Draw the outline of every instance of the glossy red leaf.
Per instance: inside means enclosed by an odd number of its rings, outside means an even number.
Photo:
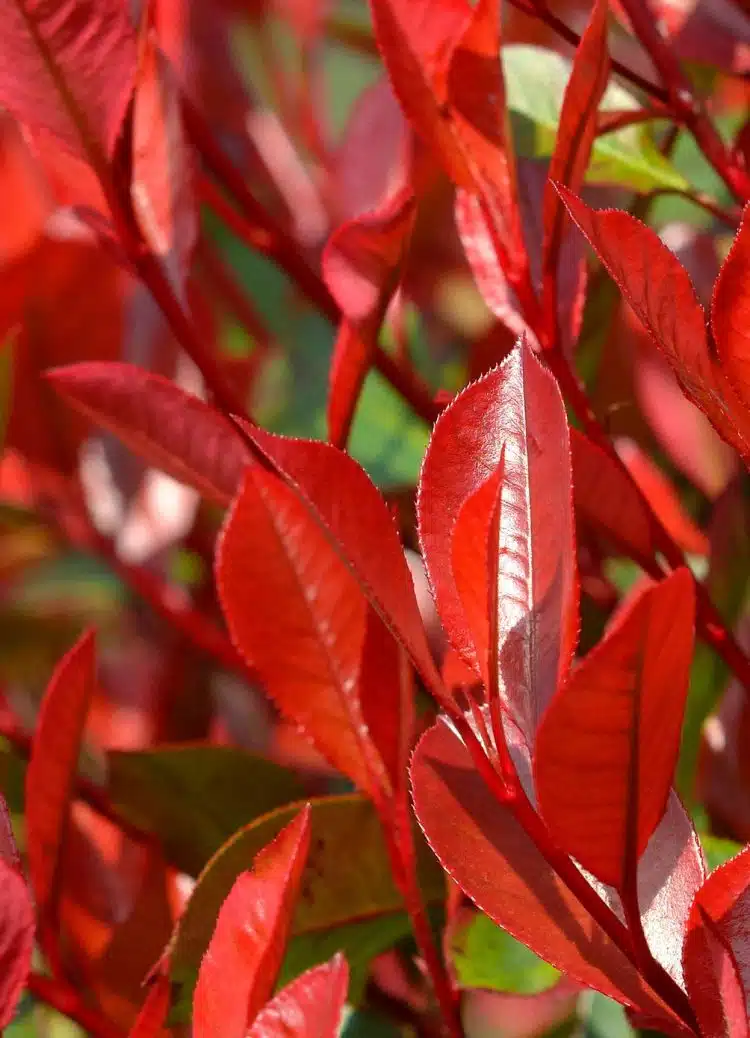
[[[93,632],[87,632],[60,661],[46,689],[33,735],[31,755],[26,775],[26,826],[29,870],[40,919],[45,925],[53,925],[59,891],[61,853],[68,821],[84,728],[95,681],[96,650]]]
[[[216,576],[219,595],[233,642],[258,672],[269,695],[285,715],[303,727],[320,752],[364,790],[376,793],[386,782],[383,765],[367,733],[358,692],[368,604],[354,576],[334,552],[323,530],[312,518],[296,493],[275,476],[255,466],[247,470],[241,489],[228,514],[217,547]]]
[[[325,249],[322,261],[324,277],[344,316],[337,338],[329,374],[328,427],[330,441],[339,446],[346,444],[356,404],[377,347],[377,339],[389,303],[397,286],[415,220],[415,197],[411,188],[406,185],[374,211],[348,221],[334,232]]]
[[[491,588],[498,554],[499,522],[501,517],[502,483],[504,472],[504,458],[502,454],[496,469],[489,477],[464,503],[455,522],[452,543],[452,569],[455,586],[463,607],[469,629],[473,632],[477,661],[485,687],[491,687],[490,671],[493,653],[497,651],[493,619],[493,614],[497,615],[497,603]]]
[[[560,845],[598,879],[620,890],[635,873],[636,865],[664,813],[676,765],[693,649],[695,608],[692,576],[683,568],[661,582],[645,589],[625,606],[597,647],[578,665],[548,707],[536,736],[535,783],[542,813]]]
[[[543,203],[543,266],[545,274],[546,306],[554,312],[557,305],[557,270],[561,255],[565,213],[562,201],[554,185],[560,183],[577,194],[582,185],[596,133],[598,106],[607,84],[609,73],[609,59],[607,43],[608,0],[595,0],[589,20],[576,51],[570,77],[565,90],[554,150],[545,187]]]
[[[429,842],[448,874],[479,907],[508,932],[558,968],[583,984],[659,1018],[675,1019],[641,978],[638,972],[563,883],[508,808],[496,800],[472,764],[468,751],[450,728],[441,721],[421,738],[414,755],[411,771],[415,810]]]
[[[577,637],[578,621],[568,430],[564,407],[555,381],[526,346],[520,343],[502,364],[462,392],[438,418],[424,461],[418,501],[419,528],[423,554],[446,634],[460,653],[477,669],[476,639],[483,634],[470,628],[453,576],[454,527],[464,502],[488,479],[505,451],[505,473],[501,492],[498,579],[499,684],[506,703],[531,744],[539,717],[568,669]]]
[[[389,74],[394,92],[406,114],[419,134],[436,152],[446,171],[458,185],[471,188],[474,180],[468,157],[457,140],[453,123],[445,114],[448,97],[447,73],[450,56],[470,20],[472,8],[463,0],[370,0],[376,40]]]
[[[750,269],[750,205],[744,211],[738,232],[716,281],[711,306],[711,321],[720,363],[745,405],[750,407],[750,279],[747,274]]]
[[[714,962],[713,981],[722,980],[727,994],[731,994],[733,986],[732,978],[725,972],[732,967],[716,947],[717,940],[734,958],[744,996],[746,1010],[750,1013],[750,945],[747,940],[748,920],[750,909],[750,847],[746,847],[743,851],[713,871],[697,893],[689,921],[685,941],[684,962],[685,974],[689,983],[695,983],[697,973],[707,965],[704,957],[707,934],[695,933],[698,927],[709,927],[710,954]],[[701,997],[694,988],[690,995],[701,1002]],[[717,1006],[712,1006],[711,1016],[715,1023]],[[710,977],[703,975],[704,983]],[[713,958],[718,955],[718,962]]]
[[[9,0],[0,7],[0,64],[4,70],[0,86],[0,104],[31,129],[47,131],[71,151],[88,157],[92,147],[111,156],[131,95],[136,63],[135,41],[125,0],[65,0],[51,5],[43,0]]]
[[[117,436],[123,443],[151,464],[162,469],[178,480],[196,488],[207,498],[226,506],[235,494],[250,456],[236,430],[223,416],[198,398],[179,389],[172,381],[127,364],[91,362],[48,371],[46,375],[60,395],[86,416]]]
[[[166,1032],[165,1024],[170,1006],[171,990],[171,983],[167,974],[159,972],[151,984],[140,1011],[129,1032],[129,1038],[158,1038]]]
[[[310,810],[307,806],[256,857],[251,872],[242,873],[235,882],[220,911],[212,938],[201,963],[193,1000],[193,1032],[197,1038],[243,1038],[272,992],[283,957],[310,843]]]
[[[717,925],[703,908],[698,898],[694,905],[688,925],[684,951],[684,966],[686,987],[700,1026],[701,1034],[707,1038],[747,1038],[749,1031],[745,994],[734,954]]]
[[[322,965],[306,971],[281,990],[258,1015],[248,1034],[248,1038],[337,1038],[348,987],[349,970],[344,956],[338,953],[333,959]]]
[[[192,253],[198,234],[198,217],[194,186],[192,155],[184,133],[181,105],[181,92],[173,69],[158,47],[155,33],[147,32],[141,41],[133,108],[132,178],[130,192],[134,212],[145,241],[162,261],[179,294],[183,293]]]
[[[245,423],[242,427],[262,453],[295,492],[344,564],[351,571],[365,596],[392,632],[402,642],[427,684],[439,684],[439,677],[429,648],[412,581],[396,526],[384,500],[362,468],[348,455],[326,443],[281,437]]]
[[[626,212],[611,210],[592,210],[564,188],[560,188],[566,207],[628,302],[655,342],[665,355],[687,395],[708,417],[722,436],[738,450],[746,461],[750,460],[750,414],[738,398],[726,376],[714,359],[709,348],[704,313],[685,269],[653,231]]]
[[[28,886],[21,871],[20,862],[12,832],[10,817],[4,800],[0,795],[0,1028],[6,1028],[12,1021],[30,969],[35,934],[34,911]]]

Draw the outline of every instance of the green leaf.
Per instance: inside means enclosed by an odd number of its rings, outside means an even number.
[[[502,53],[509,109],[514,118],[515,141],[520,152],[528,157],[548,157],[552,155],[564,91],[570,74],[571,62],[559,54],[537,46],[517,44],[504,47]],[[685,189],[690,185],[657,149],[644,125],[635,125],[597,138],[593,148],[586,182],[621,185],[640,192],[647,192],[657,188]],[[601,110],[628,110],[640,107],[636,99],[617,83],[611,82],[606,91],[601,106]]]
[[[141,751],[113,751],[108,754],[108,794],[117,808],[128,820],[159,836],[169,861],[189,874],[197,875],[217,849],[240,827],[282,805],[298,800],[303,794],[301,783],[293,773],[272,761],[233,748],[181,745]]]
[[[560,980],[560,972],[538,957],[531,951],[504,931],[484,914],[472,912],[465,923],[458,926],[454,932],[451,944],[451,954],[459,985],[463,988],[474,988],[527,995],[536,994],[553,986]]]
[[[288,981],[297,970],[327,959],[336,949],[344,952],[351,961],[361,960],[364,943],[374,955],[396,942],[404,933],[403,901],[393,881],[380,826],[371,803],[359,794],[313,799],[311,848],[292,927],[293,939],[282,976]],[[183,1006],[189,1000],[201,959],[209,942],[220,907],[238,875],[251,866],[255,856],[299,810],[299,803],[278,809],[240,830],[219,850],[201,874],[171,943],[171,973],[173,982],[182,987],[179,1000]],[[444,877],[441,868],[423,843],[419,845],[419,878],[428,903],[444,898]]]
[[[712,871],[743,850],[743,845],[732,840],[701,833],[700,838],[709,870]]]

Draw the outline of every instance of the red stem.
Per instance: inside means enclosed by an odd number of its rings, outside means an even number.
[[[622,4],[635,34],[648,54],[659,73],[668,94],[668,103],[675,116],[692,134],[706,158],[739,202],[744,203],[750,196],[750,176],[732,161],[732,157],[700,101],[693,95],[691,82],[684,72],[677,56],[662,36],[658,27],[658,21],[647,0],[622,0]]]
[[[417,863],[407,794],[405,789],[396,801],[378,808],[385,837],[394,878],[404,899],[417,945],[431,979],[446,1031],[454,1038],[462,1038],[463,1034],[456,993],[452,990],[448,976],[432,935],[417,877]]]
[[[93,1038],[125,1038],[125,1034],[98,1011],[84,1002],[78,992],[72,987],[56,979],[31,971],[27,979],[27,988],[35,997],[76,1023]]]

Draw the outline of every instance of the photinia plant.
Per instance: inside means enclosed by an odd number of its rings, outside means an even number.
[[[12,1035],[75,1025],[95,1038],[335,1038],[339,1035],[516,1036],[656,1033],[683,1038],[746,1038],[750,1032],[750,658],[748,647],[750,398],[750,138],[746,66],[750,13],[746,0],[669,4],[656,0],[259,0],[245,5],[222,0],[0,0],[0,568],[4,593],[0,602],[0,1025]]]

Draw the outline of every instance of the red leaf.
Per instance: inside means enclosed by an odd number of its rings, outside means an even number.
[[[346,960],[340,953],[329,962],[306,971],[281,990],[258,1015],[248,1034],[248,1038],[337,1038],[348,987],[348,968]]]
[[[523,343],[500,366],[462,392],[444,412],[436,423],[423,465],[418,504],[419,527],[423,555],[447,635],[468,662],[478,670],[476,641],[482,642],[483,632],[470,629],[453,576],[453,529],[464,502],[490,477],[505,450],[505,469],[501,497],[498,617],[500,687],[515,719],[531,744],[539,717],[569,667],[577,635],[577,589],[571,494],[570,457],[566,416],[557,384]]]
[[[731,967],[724,959],[727,950],[734,956],[746,1007],[750,1007],[750,957],[747,936],[747,922],[750,905],[750,847],[746,847],[743,851],[713,871],[698,892],[689,919],[684,948],[684,967],[690,995],[695,1001],[696,1011],[702,1014],[708,1010],[706,1006],[699,1007],[702,998],[695,985],[699,971],[704,982],[710,982],[711,975],[703,972],[706,966],[705,951],[709,951],[714,962],[713,983],[720,982],[725,995],[732,995],[733,981],[726,971]],[[718,1008],[715,1004],[709,1013],[714,1026],[718,1026],[715,1013]],[[710,933],[696,933],[696,928],[710,926]],[[716,945],[720,941],[725,950],[723,955]],[[732,1032],[720,1031],[723,1036]]]
[[[206,497],[227,506],[237,490],[244,469],[251,457],[236,430],[221,414],[199,399],[181,390],[171,381],[128,364],[92,362],[48,371],[46,376],[60,394],[82,413],[114,434],[134,452],[180,481],[195,487]]]
[[[686,987],[700,1026],[701,1034],[707,1038],[747,1038],[749,1031],[745,996],[735,956],[717,925],[700,904],[700,900],[696,900],[688,924],[683,955]]]
[[[182,118],[180,89],[171,66],[158,47],[154,32],[148,32],[142,40],[137,74],[133,112],[133,166],[130,192],[134,211],[145,240],[155,254],[160,257],[178,291],[182,294],[198,232],[198,217],[193,179],[192,156],[185,138]]]
[[[0,7],[0,62],[4,71],[0,84],[0,104],[31,129],[48,131],[70,150],[88,157],[91,148],[112,154],[132,91],[136,58],[134,37],[129,19],[128,5],[122,0],[66,0],[51,4],[38,0],[9,0]]]
[[[446,724],[438,723],[421,738],[414,755],[411,771],[415,810],[429,842],[448,874],[480,908],[508,932],[551,963],[581,983],[657,1017],[675,1019],[646,984],[637,971],[558,877],[508,808],[495,799],[472,764],[467,750]]]
[[[415,221],[415,197],[411,188],[407,185],[374,211],[349,221],[337,229],[330,238],[323,255],[323,273],[328,286],[338,303],[344,316],[337,338],[330,370],[330,391],[328,405],[329,440],[340,447],[347,440],[356,404],[377,347],[377,338],[390,301],[396,288]]]
[[[143,1004],[134,1023],[129,1032],[129,1038],[159,1038],[164,1032],[167,1015],[170,1007],[171,987],[168,975],[160,972],[151,984]]]
[[[474,182],[467,157],[456,138],[452,121],[446,114],[448,95],[447,69],[451,54],[471,17],[471,10],[464,0],[370,0],[376,39],[398,100],[419,134],[436,151],[445,170],[458,185],[471,188]]]
[[[595,0],[588,23],[577,48],[569,80],[565,91],[555,145],[544,194],[543,209],[544,242],[543,249],[543,266],[545,274],[546,305],[553,314],[557,306],[557,273],[563,238],[564,210],[562,201],[554,185],[559,183],[577,193],[582,186],[596,132],[598,106],[607,84],[609,73],[609,58],[607,46],[607,0]]]
[[[256,856],[252,872],[242,873],[235,882],[220,911],[211,941],[201,963],[193,1000],[193,1032],[196,1038],[243,1038],[271,993],[281,964],[310,843],[310,809],[307,807]]]
[[[34,911],[29,890],[20,868],[18,853],[14,842],[8,810],[4,800],[0,797],[0,1028],[5,1029],[13,1020],[18,1002],[29,972],[35,936]]]
[[[59,870],[84,727],[95,680],[95,642],[93,632],[87,632],[60,661],[48,685],[42,702],[33,737],[31,755],[26,775],[26,823],[29,870],[40,919],[44,924],[53,926],[58,896]]]
[[[367,604],[354,576],[337,556],[319,525],[313,520],[295,492],[277,478],[255,466],[248,469],[241,489],[229,512],[218,545],[216,561],[217,587],[232,639],[246,659],[252,660],[269,695],[285,715],[303,727],[327,760],[350,777],[361,788],[375,794],[386,782],[383,765],[367,733],[358,693],[361,657],[365,635]],[[340,489],[332,475],[331,486]]]
[[[266,458],[294,491],[324,533],[338,556],[353,573],[363,593],[394,635],[400,640],[428,684],[439,684],[439,678],[429,649],[410,574],[396,527],[383,499],[364,471],[352,458],[328,444],[276,436],[244,423],[243,428]]]
[[[639,859],[664,813],[676,763],[692,656],[695,607],[692,576],[682,568],[660,583],[647,588],[625,606],[599,645],[581,662],[551,702],[536,735],[535,782],[542,813],[560,845],[598,879],[620,890],[634,873]]]
[[[722,436],[741,453],[747,463],[750,459],[750,416],[734,392],[726,376],[714,360],[709,349],[704,314],[685,269],[654,232],[627,213],[614,210],[594,211],[562,187],[561,194],[570,214],[657,345],[664,353],[689,398],[705,413]]]
[[[750,407],[750,280],[747,275],[750,268],[750,205],[745,208],[737,235],[716,280],[711,306],[711,320],[719,358],[722,366],[744,404]]]

